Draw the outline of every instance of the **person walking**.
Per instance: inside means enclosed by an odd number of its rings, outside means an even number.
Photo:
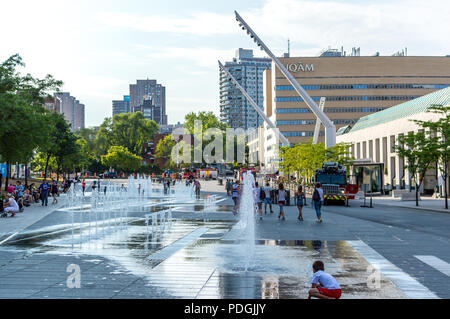
[[[56,181],[53,181],[52,185],[51,186],[51,192],[53,199],[52,205],[53,204],[57,204],[58,202],[57,198],[58,192],[58,186]]]
[[[317,217],[319,222],[322,223],[322,215],[321,210],[323,203],[324,199],[324,195],[322,187],[323,186],[319,183],[317,183],[313,194],[313,198],[312,198]]]
[[[284,207],[286,204],[286,193],[283,182],[279,184],[278,195],[278,203],[280,210],[278,218],[282,218],[283,221],[286,220],[285,216]]]
[[[234,202],[233,214],[236,215],[238,214],[239,207],[240,189],[240,181],[238,180],[237,179],[234,185],[233,183],[232,190],[232,198]]]
[[[199,181],[197,180],[195,180],[194,183],[195,189],[195,193],[197,198],[200,199],[201,189],[201,185]]]
[[[230,180],[228,179],[227,178],[226,185],[227,196],[231,196],[232,194],[232,184]]]
[[[92,187],[92,192],[96,192],[95,191],[97,187],[97,181],[94,181]]]
[[[42,206],[48,206],[48,195],[50,187],[49,182],[48,184],[45,178],[43,182],[39,187],[41,195]]]
[[[305,199],[305,195],[303,191],[303,187],[300,185],[299,185],[296,193],[295,196],[296,205],[298,209],[299,214],[298,219],[299,221],[303,221],[303,215],[302,213]]]
[[[267,180],[266,185],[263,189],[265,193],[265,197],[264,201],[265,205],[265,214],[267,214],[267,207],[269,204],[270,209],[270,213],[272,214],[274,213],[273,211],[271,195],[273,189],[270,185],[269,180],[268,182]]]
[[[86,183],[86,182],[83,178],[82,184],[82,188],[83,196],[85,195]]]
[[[259,185],[259,183],[257,181],[255,184],[254,194],[256,206],[255,211],[256,209],[259,214],[260,221],[261,220],[263,220],[262,208],[262,204],[265,197],[265,193],[261,186],[260,188]]]

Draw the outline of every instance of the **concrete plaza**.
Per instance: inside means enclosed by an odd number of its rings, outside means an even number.
[[[59,207],[34,207],[14,219],[0,220],[0,298],[276,298],[306,298],[311,274],[311,262],[316,259],[324,260],[328,271],[336,276],[343,287],[343,298],[450,298],[450,266],[449,235],[450,215],[434,211],[420,210],[375,203],[375,208],[361,208],[359,202],[351,202],[351,207],[329,206],[323,209],[324,224],[318,224],[310,204],[304,210],[304,222],[297,221],[297,208],[292,206],[286,208],[287,221],[277,219],[278,206],[274,207],[275,214],[269,214],[256,224],[256,243],[253,264],[247,272],[243,270],[246,251],[241,251],[238,217],[232,216],[232,200],[225,195],[223,187],[212,181],[202,183],[203,197],[214,194],[220,196],[219,202],[205,215],[202,203],[173,206],[174,222],[170,229],[155,235],[146,233],[141,212],[129,212],[127,229],[120,228],[99,240],[94,240],[94,228],[88,230],[92,240],[74,248],[67,244],[70,239],[70,220],[67,212]],[[67,278],[72,274],[66,270],[69,265],[77,265],[81,272],[81,288],[70,289]],[[378,286],[371,287],[369,282],[375,268],[380,271]],[[164,207],[155,206],[155,211]],[[60,205],[64,205],[63,195]]]

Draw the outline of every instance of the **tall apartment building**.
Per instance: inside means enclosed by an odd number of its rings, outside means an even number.
[[[263,72],[271,67],[271,59],[267,58],[258,58],[253,56],[253,50],[248,50],[240,48],[236,52],[236,56],[232,62],[226,62],[225,67],[235,78],[262,110],[264,108]],[[263,121],[251,105],[237,88],[233,84],[223,71],[220,71],[220,117],[222,122],[226,123],[233,128],[255,128],[261,125]]]
[[[119,114],[125,113],[129,113],[131,112],[130,105],[130,96],[125,96],[124,95],[123,100],[118,100],[112,101],[112,112],[113,116]]]
[[[74,109],[74,122],[72,127],[74,131],[79,131],[79,130],[84,128],[85,126],[85,105],[80,103],[78,100],[75,100]]]
[[[145,100],[151,99],[156,108],[158,108],[160,113],[158,124],[167,125],[166,100],[166,88],[160,84],[158,84],[156,80],[148,80],[137,80],[136,84],[130,84],[130,111],[135,112],[138,110],[142,109]],[[146,118],[151,119],[148,114],[147,114]]]
[[[76,131],[85,128],[85,105],[80,103],[75,97],[71,96],[69,92],[54,93],[54,101],[52,106],[51,103],[46,103],[47,107],[58,113],[63,114],[67,122],[71,125],[72,131]]]

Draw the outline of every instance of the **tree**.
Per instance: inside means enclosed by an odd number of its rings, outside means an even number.
[[[35,149],[44,142],[47,137],[46,123],[45,118],[48,111],[43,107],[45,98],[49,95],[49,91],[58,90],[63,83],[54,79],[51,75],[47,75],[44,79],[38,79],[33,77],[29,74],[22,76],[17,70],[18,67],[25,66],[20,56],[17,54],[12,56],[0,64],[0,155],[7,165],[7,172],[5,190],[7,186],[9,175],[9,164],[21,161],[27,163],[31,158]]]
[[[314,144],[311,139],[309,141],[295,145],[292,147],[280,147],[280,170],[290,175],[290,174],[294,172],[305,181],[311,183],[317,169],[320,169],[325,161],[336,161],[341,165],[349,167],[354,159],[349,154],[349,144],[341,143],[327,149],[323,143]]]
[[[112,118],[106,118],[102,125],[101,125],[96,137],[96,142],[103,152],[103,156],[111,146],[121,146],[125,147],[134,154],[138,155],[142,154],[143,144],[153,139],[154,134],[158,132],[160,126],[154,121],[145,119],[142,112],[138,112],[134,113],[125,113],[116,115]]]
[[[439,157],[437,162],[438,168],[442,175],[444,183],[445,209],[448,209],[448,193],[447,189],[448,171],[448,163],[450,160],[450,106],[438,105],[431,105],[427,110],[428,113],[433,113],[441,115],[437,121],[429,121],[415,120],[414,122],[420,125],[425,129],[428,129],[432,132],[436,133],[438,138],[437,143]]]
[[[200,112],[196,113],[192,112],[185,115],[185,121],[184,128],[186,128],[190,134],[201,134],[202,138],[202,148],[195,150],[192,144],[192,154],[195,151],[203,153],[205,149],[217,136],[208,136],[204,133],[210,129],[214,129],[222,131],[223,136],[223,150],[226,150],[226,131],[229,127],[226,123],[222,123],[218,117],[212,112]],[[200,120],[201,124],[201,132],[197,132],[196,129],[198,130],[200,129],[195,127],[195,122]],[[234,154],[236,154],[237,137],[234,140],[235,147]],[[202,155],[202,161],[205,162],[205,160]],[[226,151],[224,151],[224,156],[226,156]],[[191,157],[194,158],[194,156]]]
[[[142,158],[130,152],[126,147],[120,146],[112,146],[109,150],[107,155],[103,155],[101,159],[103,165],[114,168],[117,171],[121,170],[127,172],[127,173],[138,170],[142,164]]]
[[[437,138],[431,136],[430,132],[420,131],[416,133],[410,133],[405,136],[400,136],[398,139],[398,145],[394,146],[398,155],[406,160],[406,164],[405,166],[414,179],[415,183],[416,201],[416,206],[419,206],[419,190],[422,184],[425,175],[430,166],[437,161],[439,157],[438,144]]]

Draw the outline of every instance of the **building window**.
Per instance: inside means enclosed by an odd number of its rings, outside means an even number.
[[[342,89],[346,90],[357,89],[442,89],[450,86],[450,84],[324,84],[322,85],[303,85],[302,87],[306,90],[337,90]],[[275,90],[280,91],[290,91],[295,89],[292,86],[288,85],[279,85],[275,87]]]

